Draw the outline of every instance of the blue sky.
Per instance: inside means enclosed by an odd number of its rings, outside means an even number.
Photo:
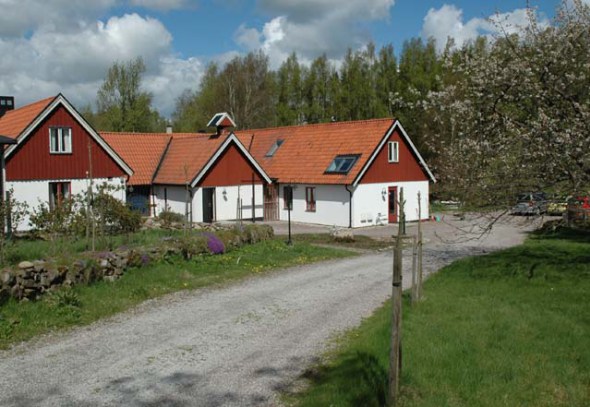
[[[378,47],[391,42],[398,53],[404,41],[413,37],[434,37],[441,50],[449,35],[460,45],[480,35],[493,35],[497,30],[487,19],[499,12],[502,25],[509,31],[517,31],[526,21],[526,0],[447,0],[187,0],[0,0],[3,9],[0,19],[0,94],[15,95],[18,106],[62,91],[77,106],[92,104],[108,68],[116,61],[123,61],[142,56],[147,66],[144,88],[153,94],[154,104],[166,116],[174,109],[174,102],[184,89],[196,90],[207,63],[214,61],[222,64],[235,56],[260,49],[267,53],[272,67],[276,68],[294,50],[305,64],[325,52],[337,65],[348,47],[358,50],[372,40]],[[537,8],[538,20],[543,24],[549,24],[561,0],[531,0],[531,5]]]

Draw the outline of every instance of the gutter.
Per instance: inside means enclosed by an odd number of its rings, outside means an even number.
[[[350,198],[349,203],[349,228],[352,228],[352,201],[353,191],[349,189],[349,185],[345,185],[345,188],[349,193]]]

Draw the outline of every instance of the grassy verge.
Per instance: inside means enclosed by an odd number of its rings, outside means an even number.
[[[339,246],[344,248],[357,249],[376,250],[391,247],[393,243],[391,238],[379,240],[363,235],[354,235],[354,241],[350,242],[342,241],[335,241],[331,235],[326,233],[322,234],[317,233],[315,234],[298,234],[293,236],[293,240],[299,242],[303,242],[315,244],[330,245]]]
[[[176,291],[220,284],[275,269],[329,259],[351,256],[351,252],[336,249],[316,247],[306,243],[299,243],[288,247],[280,240],[271,240],[248,246],[217,256],[198,256],[195,260],[188,262],[177,258],[169,263],[157,263],[138,269],[131,269],[114,283],[100,282],[90,286],[80,286],[63,295],[51,295],[38,302],[21,303],[11,300],[0,307],[0,348],[5,348],[12,344],[52,330],[87,324],[130,308],[145,300]]]
[[[466,259],[452,264],[426,282],[424,301],[411,309],[406,297],[403,319],[403,368],[401,382],[401,406],[590,406],[590,239],[587,234],[562,234],[532,237],[524,245],[483,257]],[[347,333],[337,351],[327,357],[326,363],[308,372],[310,388],[290,401],[301,406],[383,406],[387,392],[387,382],[390,305],[386,304],[356,330]]]
[[[4,255],[4,263],[8,265],[18,263],[25,260],[29,261],[34,259],[57,258],[68,259],[79,253],[86,251],[90,249],[90,242],[83,238],[61,238],[54,241],[48,241],[37,239],[15,238],[7,242]],[[129,247],[158,245],[163,237],[182,237],[183,231],[172,230],[155,229],[120,235],[100,237],[96,239],[95,248],[98,251],[109,250],[124,245]]]

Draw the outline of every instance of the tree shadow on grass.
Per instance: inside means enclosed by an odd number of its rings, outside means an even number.
[[[574,228],[568,227],[560,223],[554,224],[548,222],[542,227],[530,233],[534,238],[549,240],[565,240],[578,243],[590,243],[590,228],[582,229],[584,228]]]
[[[387,402],[387,389],[388,375],[387,370],[374,355],[361,351],[357,351],[341,359],[335,364],[309,369],[303,373],[302,378],[307,380],[314,387],[320,387],[324,385],[336,386],[333,403],[339,405],[376,406],[385,406]],[[341,399],[337,397],[344,397],[347,399]]]

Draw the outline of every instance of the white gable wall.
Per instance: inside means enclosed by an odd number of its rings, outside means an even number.
[[[252,185],[241,185],[239,186],[219,186],[215,188],[215,210],[216,220],[233,220],[241,218],[244,219],[252,219]],[[254,189],[255,199],[255,218],[263,218],[263,185],[257,184]],[[202,207],[202,197],[199,202]],[[240,211],[240,201],[241,203],[241,214]]]
[[[414,221],[418,220],[418,190],[421,194],[421,219],[428,219],[429,215],[429,181],[414,181],[410,182],[382,183],[359,184],[354,192],[353,203],[353,227],[359,227],[370,226],[388,223],[388,187],[398,187],[398,196],[402,187],[404,191],[406,221]]]
[[[214,216],[217,221],[238,219],[239,215],[239,203],[238,199],[241,199],[242,205],[242,219],[251,219],[252,215],[252,189],[251,185],[242,185],[240,186],[219,186],[215,187],[214,205]],[[159,214],[165,209],[165,196],[164,189],[166,189],[167,206],[170,211],[180,214],[184,216],[186,212],[186,204],[187,195],[186,188],[181,186],[165,186],[159,185],[154,187],[154,191],[156,208],[156,213]],[[193,213],[193,222],[203,222],[203,188],[198,187],[193,189],[192,209]],[[255,214],[257,218],[263,218],[263,189],[262,185],[255,185]]]
[[[21,202],[27,203],[29,207],[28,211],[31,212],[37,208],[43,203],[48,204],[49,200],[49,182],[69,182],[71,186],[71,196],[77,195],[87,191],[89,183],[88,179],[57,179],[55,180],[14,181],[6,181],[6,191],[12,192],[12,199]],[[93,183],[95,190],[100,186],[105,184],[113,188],[111,195],[125,203],[125,178],[97,178],[93,179]],[[22,231],[31,230],[28,216],[18,225],[14,225],[16,230]]]
[[[349,206],[350,196],[344,185],[330,185],[296,184],[293,190],[293,208],[291,212],[291,220],[295,222],[311,223],[344,227],[349,227]],[[306,187],[315,187],[316,212],[310,212],[306,210]],[[284,184],[281,184],[279,194],[279,214],[280,220],[288,220],[288,212],[285,208],[284,201]]]

